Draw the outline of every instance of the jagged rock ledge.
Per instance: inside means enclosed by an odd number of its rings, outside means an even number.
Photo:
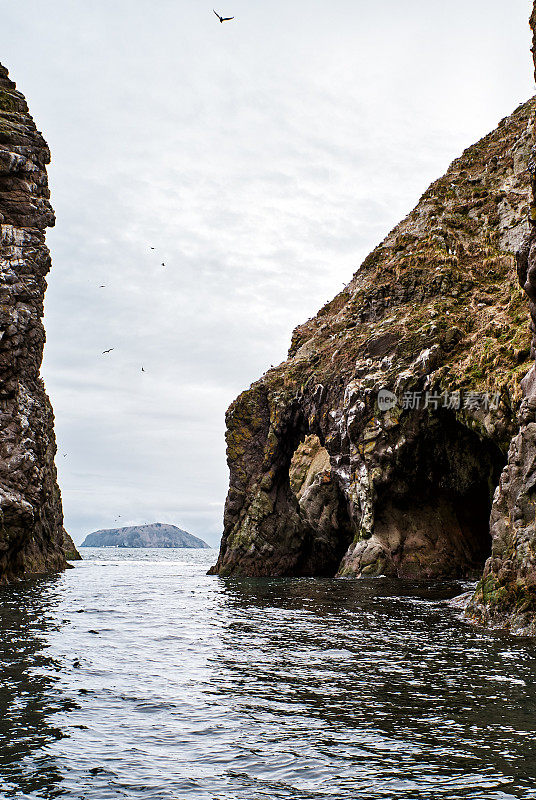
[[[66,567],[62,507],[54,460],[56,450],[53,413],[40,374],[45,336],[42,322],[46,275],[50,268],[50,255],[45,243],[45,229],[56,221],[50,204],[46,167],[50,160],[49,150],[29,113],[25,99],[8,76],[7,70],[0,65],[0,495],[0,583],[37,573],[61,570]]]

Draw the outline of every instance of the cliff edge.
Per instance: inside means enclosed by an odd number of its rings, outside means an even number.
[[[411,578],[479,576],[491,549],[489,519],[493,494],[506,461],[509,443],[519,428],[523,378],[531,364],[530,335],[526,325],[526,301],[516,276],[515,254],[528,231],[529,189],[528,163],[535,103],[531,99],[455,161],[444,177],[430,185],[415,208],[365,260],[348,285],[314,317],[294,331],[287,361],[270,371],[237,398],[227,412],[227,453],[230,477],[220,555],[213,572],[223,575],[397,576]]]
[[[61,570],[66,566],[64,547],[63,513],[54,460],[56,450],[53,413],[40,374],[45,337],[42,321],[46,276],[51,266],[50,255],[45,243],[45,229],[55,223],[54,213],[50,204],[46,167],[50,160],[49,149],[30,116],[26,102],[8,76],[8,71],[0,64],[0,410],[0,583],[26,575]]]

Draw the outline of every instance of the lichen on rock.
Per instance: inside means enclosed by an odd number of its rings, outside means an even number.
[[[54,461],[56,450],[53,413],[40,374],[45,336],[42,321],[46,276],[51,266],[50,255],[45,243],[45,229],[56,221],[50,204],[46,167],[50,160],[49,150],[29,113],[26,101],[9,78],[7,70],[0,65],[0,421],[0,583],[26,575],[63,569],[65,564],[63,514]]]

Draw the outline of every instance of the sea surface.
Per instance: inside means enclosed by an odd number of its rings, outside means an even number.
[[[422,584],[375,579],[357,581],[317,579],[222,579],[205,575],[217,556],[214,550],[83,549],[84,561],[65,574],[1,589],[0,798],[42,798],[178,800],[366,799],[429,800],[536,798],[536,645],[532,641],[489,632],[465,624],[446,600],[471,586],[463,583]]]

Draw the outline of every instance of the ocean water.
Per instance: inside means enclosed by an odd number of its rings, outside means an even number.
[[[43,798],[179,800],[360,799],[430,800],[536,798],[536,643],[482,630],[466,625],[446,600],[469,587],[466,583],[419,584],[377,579],[358,581],[302,579],[224,580],[204,574],[217,555],[214,551],[84,550],[85,561],[63,575],[1,589],[0,798]]]

